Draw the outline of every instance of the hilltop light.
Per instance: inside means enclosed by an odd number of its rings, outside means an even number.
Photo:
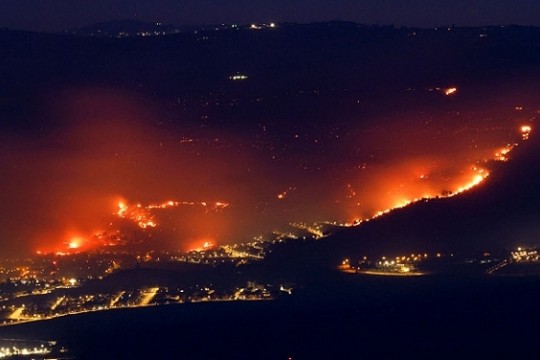
[[[244,80],[248,79],[248,76],[243,74],[235,74],[237,75],[233,75],[229,77],[229,79],[235,81]]]
[[[446,96],[450,96],[455,94],[457,92],[457,88],[455,87],[452,87],[444,89],[444,93]]]
[[[523,141],[524,140],[528,140],[531,132],[532,131],[532,127],[528,125],[522,125],[520,129],[521,131]]]

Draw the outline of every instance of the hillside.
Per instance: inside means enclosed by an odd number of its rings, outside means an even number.
[[[304,263],[332,265],[349,256],[369,256],[395,255],[422,252],[443,252],[469,256],[488,251],[506,250],[519,246],[532,246],[538,243],[540,236],[540,158],[540,137],[536,135],[515,149],[509,162],[501,164],[493,164],[493,171],[484,184],[458,196],[419,202],[353,228],[341,228],[329,237],[318,241],[292,241],[285,245],[280,245],[268,259],[270,263],[281,263],[289,261],[293,264]]]

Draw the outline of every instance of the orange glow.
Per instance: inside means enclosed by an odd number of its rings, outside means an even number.
[[[524,140],[528,140],[530,136],[531,130],[532,132],[532,127],[528,125],[524,125],[520,127],[521,132],[523,141]]]
[[[43,247],[37,250],[36,249],[36,254],[41,255],[51,254],[55,254],[59,256],[62,256],[79,253],[87,250],[93,245],[85,237],[72,234],[75,232],[69,232],[63,237],[63,241],[57,243],[55,246]]]
[[[286,199],[290,192],[296,190],[296,187],[290,187],[285,190],[281,192],[276,195],[277,199],[281,200]]]
[[[121,218],[129,219],[136,223],[140,228],[144,229],[150,227],[155,227],[158,225],[154,220],[153,215],[144,208],[139,204],[134,206],[125,204],[124,202],[118,202],[118,209],[116,215]]]
[[[449,87],[451,88],[447,88],[443,90],[445,95],[448,96],[453,95],[457,92],[457,88],[455,87]]]
[[[253,146],[253,134],[200,130],[199,123],[182,129],[181,135],[164,126],[157,127],[152,107],[141,103],[139,93],[134,99],[124,94],[92,89],[59,96],[58,112],[63,126],[40,143],[38,157],[33,143],[23,144],[8,139],[6,154],[19,154],[0,159],[5,168],[13,169],[13,175],[3,180],[7,201],[3,201],[5,214],[17,203],[13,225],[6,221],[4,225],[16,239],[32,239],[24,247],[47,253],[71,253],[117,244],[146,243],[159,249],[158,241],[165,239],[175,249],[203,248],[206,236],[220,243],[242,242],[260,234],[290,229],[290,223],[339,222],[354,219],[359,223],[413,203],[437,197],[453,196],[483,183],[489,175],[490,160],[508,161],[517,140],[528,139],[533,125],[528,120],[528,104],[517,114],[514,109],[516,102],[488,108],[482,101],[475,110],[457,101],[475,92],[460,92],[459,98],[446,98],[442,86],[434,96],[447,107],[439,109],[437,104],[419,111],[390,106],[380,114],[374,111],[371,119],[358,114],[358,121],[340,125],[304,127],[306,120],[274,130],[267,124],[259,129],[261,142]],[[290,130],[291,134],[301,134],[292,140],[282,135]],[[72,243],[75,234],[82,240]],[[76,229],[74,233],[66,234],[66,229]]]
[[[191,245],[193,246],[188,249],[188,251],[193,251],[198,252],[211,250],[215,248],[217,246],[215,242],[211,240],[206,239],[204,240],[200,240],[200,239],[195,242],[196,245]]]
[[[508,161],[511,151],[518,146],[518,142],[504,146],[493,152],[491,156],[487,153],[485,160],[476,162],[483,165],[474,165],[447,179],[439,177],[437,167],[445,163],[438,161],[425,161],[419,162],[415,161],[405,162],[403,166],[394,168],[387,176],[379,176],[377,182],[369,180],[372,192],[386,194],[378,197],[379,207],[372,209],[371,213],[365,211],[358,213],[351,214],[352,221],[348,222],[345,226],[355,226],[386,214],[394,210],[419,201],[425,201],[437,197],[441,198],[452,197],[468,191],[481,184],[489,177],[489,161]],[[519,128],[523,140],[527,140],[532,130],[531,125],[524,125]],[[356,203],[359,208],[363,203]],[[444,187],[436,188],[442,183]],[[361,190],[360,194],[366,192]]]
[[[526,132],[531,132],[532,129],[531,126],[525,125],[521,127],[521,132],[525,133]]]
[[[508,161],[508,156],[507,156],[512,150],[515,146],[516,145],[507,145],[507,146],[501,149],[495,153],[495,160],[504,162]]]
[[[68,248],[71,249],[76,249],[80,248],[81,244],[81,240],[78,238],[73,238],[68,244]]]
[[[181,201],[174,201],[170,200],[165,202],[156,204],[143,205],[139,203],[135,205],[129,205],[122,201],[118,203],[118,209],[115,215],[119,217],[133,221],[142,229],[159,227],[159,225],[152,211],[162,209],[169,209],[183,206],[192,207],[202,207],[206,212],[210,210],[218,212],[228,207],[230,203],[220,202],[209,203],[205,202]]]

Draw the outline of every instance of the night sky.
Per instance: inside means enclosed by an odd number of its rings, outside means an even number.
[[[135,19],[147,22],[160,21],[177,25],[265,22],[271,21],[282,22],[310,22],[336,20],[347,20],[365,24],[387,24],[428,27],[442,25],[492,25],[501,24],[540,25],[540,2],[533,0],[412,0],[408,1],[386,0],[341,0],[337,1],[321,0],[230,0],[120,0],[116,1],[94,0],[67,1],[63,0],[2,0],[0,4],[0,27],[38,31],[58,31],[92,24],[97,22],[124,19]]]

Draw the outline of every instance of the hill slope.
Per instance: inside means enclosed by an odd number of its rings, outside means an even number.
[[[522,144],[513,151],[511,161],[503,164],[494,164],[494,168],[489,178],[480,186],[458,196],[450,198],[442,198],[419,202],[353,228],[341,228],[329,237],[319,241],[291,242],[277,247],[266,261],[283,264],[287,259],[292,263],[309,263],[334,265],[345,257],[367,255],[373,256],[392,255],[415,252],[433,252],[438,251],[468,255],[485,251],[502,250],[522,245],[536,245],[540,236],[540,137],[532,136],[530,140]]]

